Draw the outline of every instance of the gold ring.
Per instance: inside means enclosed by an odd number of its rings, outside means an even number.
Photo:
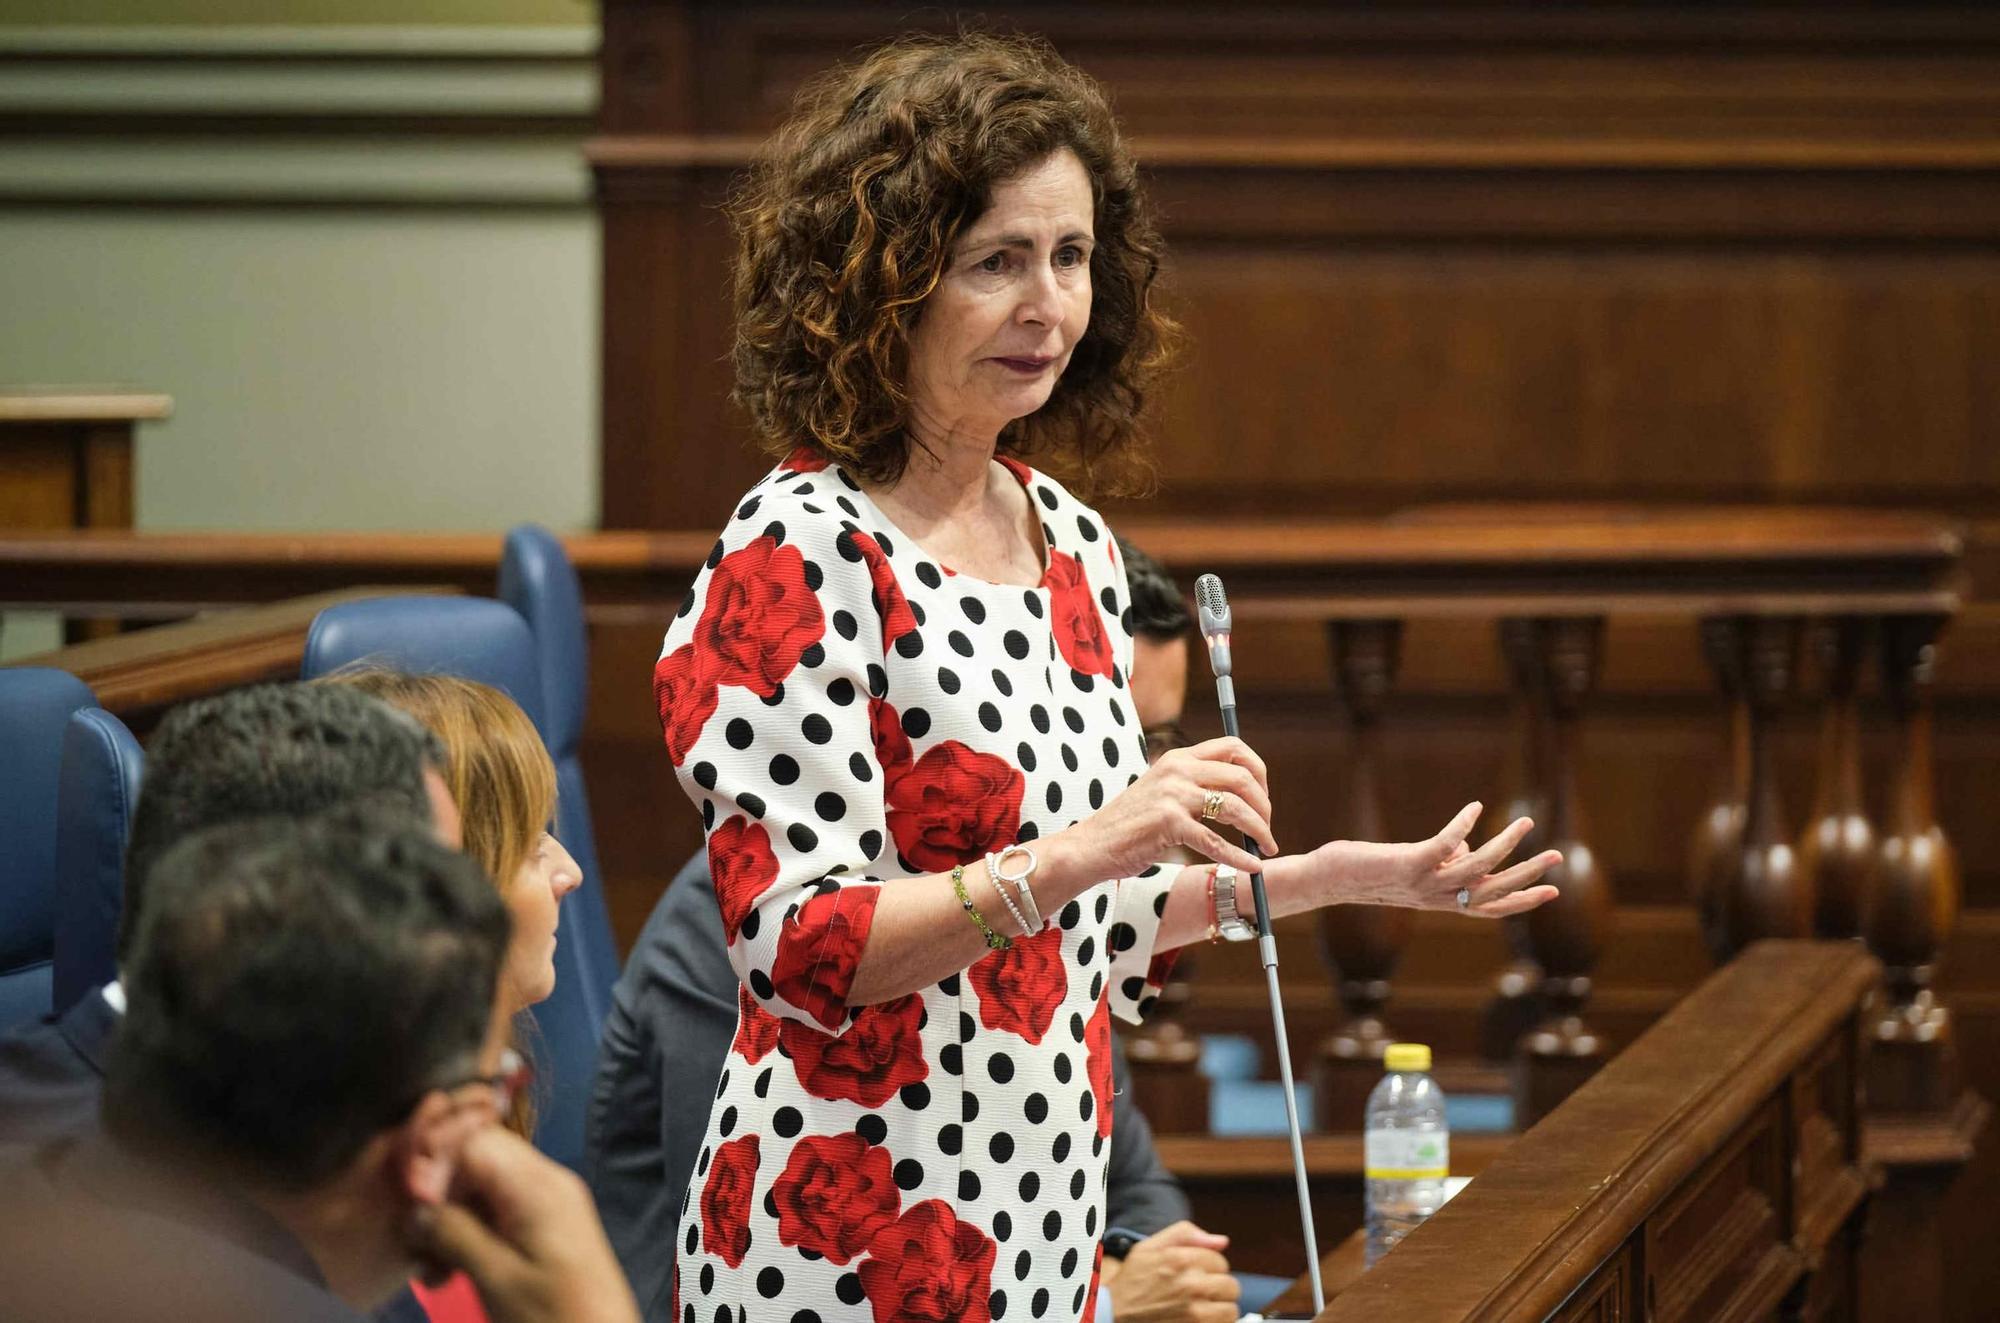
[[[1224,803],[1224,792],[1212,790],[1206,793],[1200,816],[1205,820],[1215,820],[1220,816]]]

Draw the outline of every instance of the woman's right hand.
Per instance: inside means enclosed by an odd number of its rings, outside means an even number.
[[[1239,738],[1223,737],[1165,753],[1139,778],[1097,812],[1050,838],[1081,875],[1093,881],[1131,876],[1172,857],[1176,847],[1186,847],[1211,860],[1251,873],[1261,870],[1257,858],[1216,830],[1227,825],[1243,832],[1271,856],[1279,852],[1269,824],[1271,809],[1266,768],[1261,758]],[[1212,820],[1202,818],[1210,792],[1221,792],[1220,810]]]

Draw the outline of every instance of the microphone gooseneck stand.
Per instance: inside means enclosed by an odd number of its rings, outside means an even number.
[[[1325,1301],[1295,1089],[1278,974],[1278,957],[1262,872],[1249,877],[1254,902],[1259,953],[1266,977],[1304,1240],[1315,1314],[1324,1311]],[[1210,573],[1197,579],[1196,592],[1199,621],[1216,682],[1218,701],[1225,735],[1240,738],[1232,675],[1230,612],[1220,578]],[[1263,858],[1260,847],[1246,836],[1242,847],[1254,857]]]

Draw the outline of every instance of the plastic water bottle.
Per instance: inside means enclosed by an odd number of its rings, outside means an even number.
[[[1449,1138],[1444,1095],[1429,1074],[1433,1056],[1427,1044],[1401,1043],[1388,1046],[1383,1061],[1388,1072],[1369,1097],[1365,1118],[1366,1264],[1372,1268],[1379,1258],[1443,1204],[1449,1167]]]

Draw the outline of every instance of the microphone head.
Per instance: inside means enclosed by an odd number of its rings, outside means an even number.
[[[1196,601],[1199,627],[1207,646],[1212,672],[1219,678],[1231,676],[1233,667],[1230,642],[1231,622],[1230,609],[1219,577],[1213,574],[1203,574],[1196,581]]]
[[[1201,575],[1196,581],[1195,592],[1200,630],[1205,638],[1213,639],[1217,634],[1226,635],[1231,631],[1231,618],[1224,588],[1218,576],[1212,573]]]

